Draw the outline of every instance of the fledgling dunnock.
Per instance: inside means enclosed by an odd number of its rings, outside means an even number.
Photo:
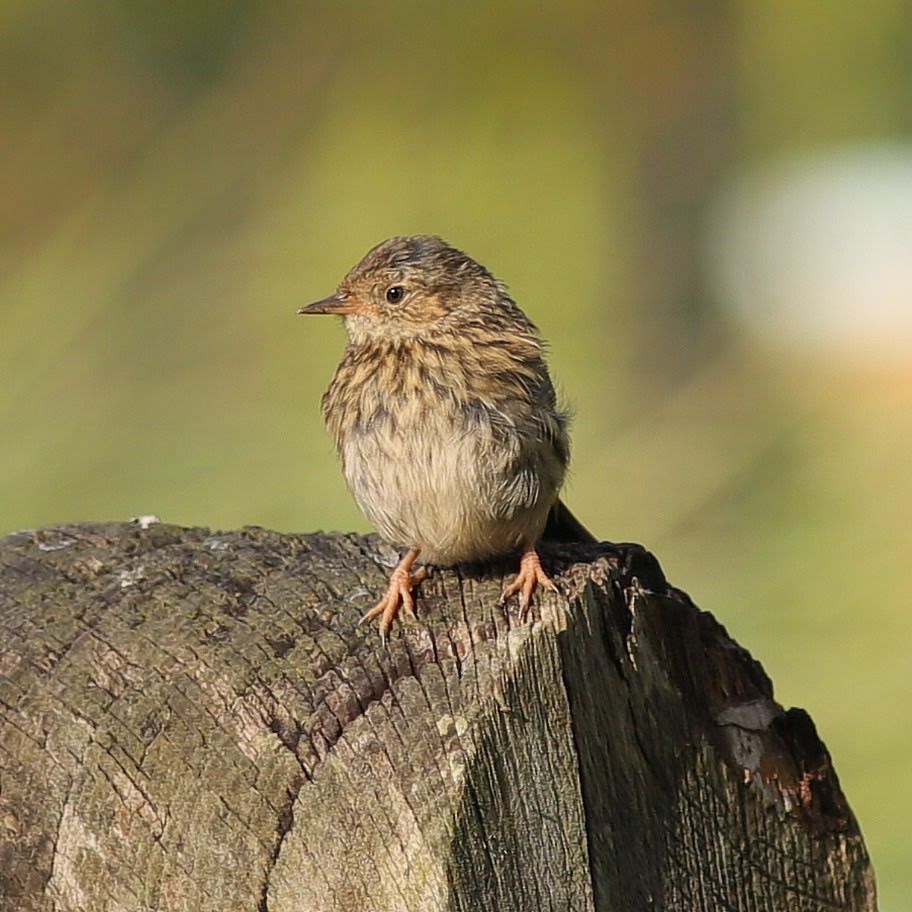
[[[386,541],[409,549],[391,575],[388,592],[365,618],[377,618],[384,639],[400,607],[413,615],[413,587],[427,575],[425,568],[411,570],[420,553],[428,563],[446,565],[521,553],[520,572],[503,596],[518,594],[524,616],[536,586],[555,587],[542,568],[536,548],[548,524],[551,537],[566,540],[594,540],[557,499],[569,459],[566,415],[559,409],[536,328],[509,295],[504,285],[476,261],[434,236],[392,237],[372,249],[346,276],[333,296],[299,309],[298,313],[343,315],[350,342],[322,402],[324,416],[340,455],[346,480],[358,504]]]

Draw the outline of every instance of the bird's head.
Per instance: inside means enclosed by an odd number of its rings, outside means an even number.
[[[376,246],[348,273],[332,296],[299,309],[298,314],[334,314],[344,317],[349,335],[353,342],[420,337],[437,329],[458,329],[461,323],[481,315],[496,319],[498,314],[521,313],[507,294],[505,288],[480,264],[436,236],[419,235],[406,237],[393,237]]]

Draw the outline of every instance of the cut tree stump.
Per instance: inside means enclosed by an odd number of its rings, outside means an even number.
[[[3,912],[365,912],[578,910],[724,912],[876,909],[873,877],[865,847],[825,749],[804,711],[779,707],[763,669],[681,591],[669,587],[655,559],[638,545],[565,546],[543,554],[561,592],[540,596],[527,623],[498,601],[508,565],[435,571],[419,590],[419,621],[397,625],[387,647],[360,617],[382,591],[397,554],[372,536],[280,534],[253,527],[227,533],[146,523],[69,526],[11,535],[0,542],[0,902]]]

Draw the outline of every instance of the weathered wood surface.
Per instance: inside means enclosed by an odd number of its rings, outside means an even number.
[[[255,528],[226,533],[161,525],[78,525],[12,535],[0,544],[0,909],[20,912],[200,912],[414,912],[418,910],[633,910],[873,910],[873,877],[863,842],[823,746],[805,712],[779,708],[763,670],[681,592],[668,587],[655,559],[635,545],[564,548],[548,557],[562,593],[543,597],[534,624],[497,605],[506,567],[436,571],[420,590],[420,623],[397,627],[387,648],[358,619],[382,588],[395,554],[372,537],[279,534]]]

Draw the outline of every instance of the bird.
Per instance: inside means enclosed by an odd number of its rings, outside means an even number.
[[[559,406],[538,329],[511,297],[506,285],[478,262],[435,235],[394,236],[373,247],[344,277],[333,295],[298,309],[299,314],[329,314],[343,317],[348,339],[342,359],[322,399],[322,415],[334,441],[347,485],[358,505],[383,539],[406,552],[391,573],[386,593],[361,621],[376,620],[384,642],[399,612],[415,618],[415,587],[428,576],[428,565],[451,566],[519,555],[519,573],[504,590],[502,602],[518,594],[521,619],[526,619],[536,589],[557,589],[542,567],[538,549],[541,540],[595,542],[594,538],[558,498],[570,459],[567,413]]]

